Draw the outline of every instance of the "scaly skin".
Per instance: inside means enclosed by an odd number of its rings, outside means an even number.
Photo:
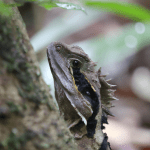
[[[67,123],[68,127],[73,135],[80,150],[110,150],[109,142],[108,144],[107,140],[108,138],[106,134],[101,131],[104,129],[103,123],[107,123],[107,115],[112,115],[109,109],[113,105],[109,102],[116,99],[113,95],[114,90],[110,89],[114,86],[109,84],[108,84],[103,76],[102,77],[100,69],[96,72],[94,68],[96,65],[80,47],[67,45],[63,43],[57,42],[52,42],[48,47],[47,51],[47,55],[51,71],[53,75],[55,88],[55,94],[61,115],[62,115]]]

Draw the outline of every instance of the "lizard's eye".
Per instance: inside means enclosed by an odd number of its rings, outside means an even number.
[[[72,62],[73,66],[73,67],[77,68],[81,66],[81,63],[77,60],[75,60]]]

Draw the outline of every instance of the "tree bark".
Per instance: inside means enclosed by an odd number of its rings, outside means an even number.
[[[35,54],[31,45],[22,19],[17,9],[18,8],[13,8],[13,14],[8,17],[0,15],[0,150],[37,150],[41,149],[54,150],[59,149],[70,150],[77,149],[73,139],[64,122],[59,116],[60,116],[58,111],[49,92],[50,90],[43,80],[41,74]],[[14,2],[10,0],[6,2]]]

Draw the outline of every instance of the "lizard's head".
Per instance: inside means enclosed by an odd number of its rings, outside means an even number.
[[[95,63],[92,62],[88,56],[80,47],[76,46],[71,46],[58,42],[54,42],[49,45],[47,52],[47,54],[51,70],[54,78],[56,99],[58,103],[60,111],[64,114],[64,118],[67,112],[68,113],[72,114],[69,111],[69,107],[73,107],[80,118],[81,118],[85,125],[87,125],[89,119],[95,121],[95,118],[99,110],[100,102],[100,95],[99,91],[100,85],[98,81],[97,75],[95,71],[94,70]],[[78,119],[79,121],[73,120],[70,122],[70,126],[72,127],[79,123],[80,119]],[[67,114],[66,120],[71,120],[71,118]],[[72,106],[65,105],[67,104],[68,99],[71,105]],[[61,103],[66,99],[65,104]],[[75,115],[74,118],[76,118]]]
[[[106,81],[100,74],[100,69],[97,73],[94,68],[95,64],[81,48],[77,46],[71,46],[57,42],[52,42],[48,47],[47,51],[47,55],[50,67],[53,75],[55,88],[55,93],[56,99],[58,103],[60,112],[64,115],[64,118],[67,122],[71,131],[75,136],[77,138],[82,138],[86,133],[88,138],[93,136],[98,137],[100,133],[100,128],[104,129],[103,123],[107,123],[107,115],[112,115],[107,108],[111,107],[110,101],[116,99],[112,95],[113,91],[111,89],[112,86],[106,82]],[[105,137],[104,144],[107,139]],[[103,141],[99,141],[100,143]]]

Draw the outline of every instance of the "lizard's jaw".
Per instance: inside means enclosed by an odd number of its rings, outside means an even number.
[[[95,130],[97,122],[97,120],[95,120],[95,118],[99,110],[99,101],[97,93],[95,92],[90,84],[87,80],[85,76],[80,72],[80,68],[71,68],[72,70],[73,77],[75,81],[75,87],[76,85],[78,89],[77,89],[83,96],[86,100],[90,102],[91,106],[92,106],[93,112],[92,116],[88,119],[87,124],[87,129],[88,137],[93,137],[94,133],[95,135]]]

